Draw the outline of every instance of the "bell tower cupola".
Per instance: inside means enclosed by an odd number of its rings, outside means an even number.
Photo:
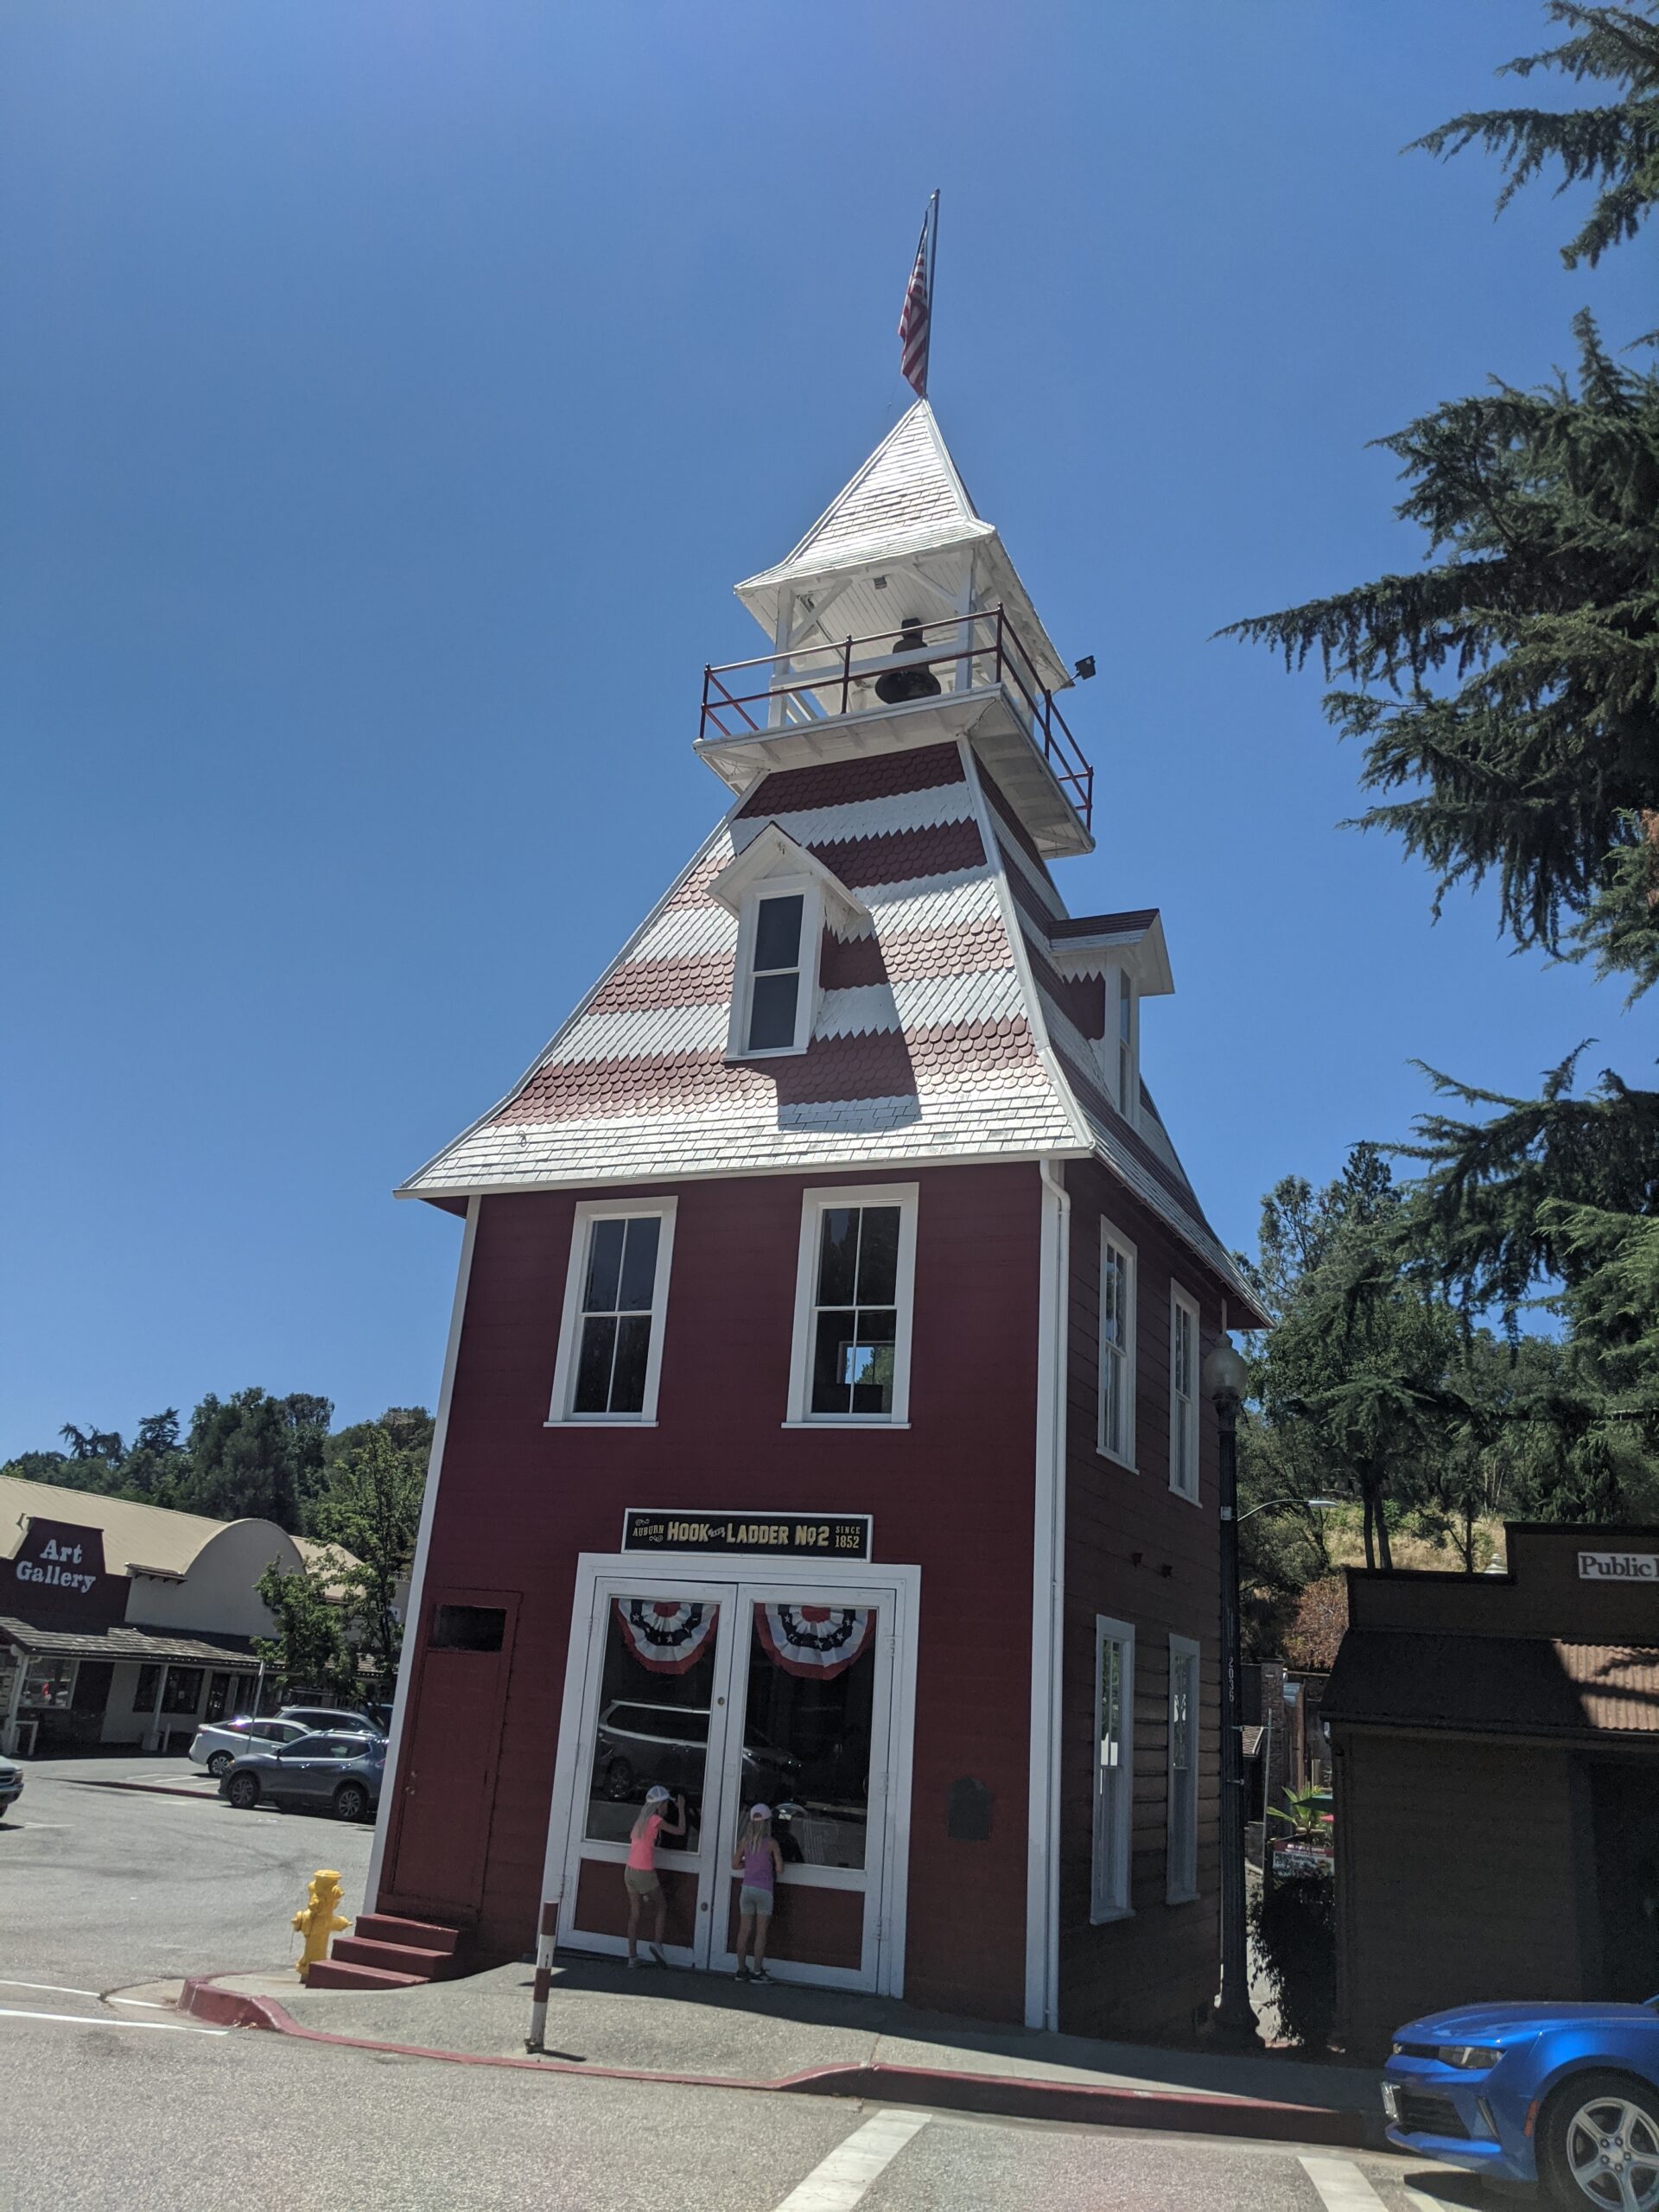
[[[771,650],[752,659],[706,668],[698,753],[740,796],[774,770],[964,739],[970,742],[1046,858],[1090,851],[1093,775],[1055,700],[1072,683],[993,525],[977,515],[927,400],[911,406],[785,561],[739,583],[736,594],[766,632]]]

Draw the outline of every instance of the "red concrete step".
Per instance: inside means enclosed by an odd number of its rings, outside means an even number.
[[[365,1913],[359,1916],[354,1925],[357,1938],[379,1942],[410,1945],[416,1948],[435,1953],[454,1954],[458,1945],[459,1931],[454,1928],[388,1915]]]
[[[335,1940],[331,1955],[335,1961],[384,1969],[423,1980],[436,1980],[454,1965],[450,1954],[397,1943],[353,1936],[344,1936]]]
[[[309,1967],[305,1986],[309,1989],[359,1990],[385,1990],[423,1986],[425,1976],[384,1970],[372,1966],[353,1964],[328,1960],[319,1961]]]

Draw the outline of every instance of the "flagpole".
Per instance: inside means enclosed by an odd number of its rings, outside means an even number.
[[[929,320],[929,379],[931,383],[931,354],[936,296],[936,270],[940,192],[937,188],[931,195],[930,205],[931,237],[927,268],[927,296]]]

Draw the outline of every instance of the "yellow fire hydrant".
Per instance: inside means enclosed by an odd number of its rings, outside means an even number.
[[[318,1870],[310,1879],[308,1905],[293,1916],[291,1925],[303,1936],[303,1949],[296,1971],[302,1981],[308,1980],[310,1966],[327,1958],[332,1936],[351,1927],[351,1920],[338,1914],[335,1909],[344,1897],[338,1871]]]

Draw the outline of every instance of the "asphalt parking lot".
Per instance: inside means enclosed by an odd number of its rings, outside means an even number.
[[[1293,2145],[1015,2122],[873,2107],[862,2102],[499,2070],[210,2028],[181,2018],[148,1984],[198,1973],[270,1966],[295,1954],[289,1920],[315,1867],[340,1869],[348,1911],[360,1910],[371,1832],[320,1815],[234,1811],[175,1761],[34,1763],[22,1803],[0,1827],[0,2075],[8,2087],[0,2135],[0,2212],[266,2212],[276,2202],[317,2212],[480,2212],[512,2205],[594,2212],[1411,2212],[1477,2202],[1472,2190],[1394,2158]],[[183,1783],[179,1796],[106,1786],[128,1778]]]

